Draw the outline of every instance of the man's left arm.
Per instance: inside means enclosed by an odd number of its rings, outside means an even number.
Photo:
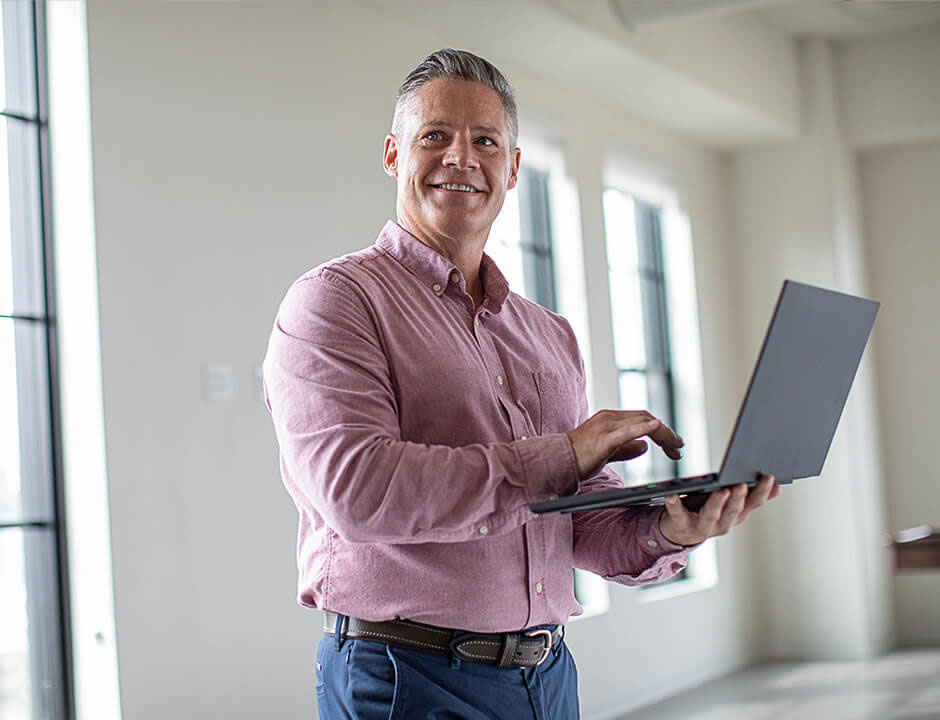
[[[750,493],[744,484],[714,492],[702,508],[696,512],[686,509],[677,495],[667,496],[664,508],[621,508],[578,513],[573,516],[575,566],[595,573],[606,579],[626,585],[639,585],[663,581],[681,571],[687,565],[689,552],[709,538],[726,534],[746,519],[752,512],[779,495],[781,489],[772,476],[765,476]],[[607,471],[582,485],[582,492],[618,486],[613,473]]]
[[[575,567],[593,572],[607,580],[630,586],[660,582],[678,573],[686,566],[691,548],[671,541],[661,530],[661,519],[665,514],[665,508],[643,507],[625,507],[576,513],[572,515],[573,533],[573,559]],[[605,470],[581,485],[581,493],[623,486],[618,475],[609,470]]]
[[[676,495],[667,496],[665,507],[617,508],[576,513],[572,516],[574,565],[621,584],[638,585],[663,581],[681,571],[687,563],[690,551],[709,538],[725,534],[763,504],[779,494],[780,488],[771,476],[764,476],[758,486],[749,494],[746,484],[714,492],[698,512],[688,510]],[[628,460],[646,451],[659,452],[659,448],[623,434],[623,427],[634,421],[628,411],[601,411],[587,421],[587,395],[582,392],[578,412],[578,427],[569,434],[582,478],[579,494],[623,486],[622,480],[604,465],[611,460]],[[659,442],[674,460],[679,456],[672,444]],[[681,440],[667,427],[663,432],[681,445]],[[583,360],[579,368],[583,378]]]

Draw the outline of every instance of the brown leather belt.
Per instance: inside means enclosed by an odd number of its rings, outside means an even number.
[[[442,655],[453,655],[462,660],[492,664],[501,667],[530,667],[539,665],[547,659],[553,647],[564,637],[564,626],[495,634],[466,633],[401,619],[381,622],[368,621],[353,617],[344,616],[340,632],[342,637],[370,640],[407,648],[423,650]],[[332,612],[324,612],[324,633],[331,635],[335,634],[338,615]]]

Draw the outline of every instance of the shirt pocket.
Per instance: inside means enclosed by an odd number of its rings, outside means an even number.
[[[538,407],[533,418],[540,435],[569,432],[577,426],[583,391],[578,378],[554,372],[537,371],[533,373],[538,399]]]

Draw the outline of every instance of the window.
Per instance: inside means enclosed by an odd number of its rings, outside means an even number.
[[[53,322],[49,232],[49,169],[45,90],[44,5],[26,0],[11,0],[0,3],[0,252],[0,619],[0,717],[11,720],[67,717],[70,713],[70,691],[66,663],[69,656],[65,590],[65,540],[58,468],[60,453],[57,425],[56,340]]]
[[[647,409],[671,427],[677,427],[669,334],[665,270],[663,256],[661,211],[657,208],[643,203],[616,189],[606,189],[603,198],[615,360],[618,371],[621,407],[628,409]],[[658,452],[649,452],[623,466],[625,483],[633,484],[677,478],[677,464]]]
[[[673,462],[656,449],[618,468],[628,485],[713,471],[709,460],[694,267],[690,229],[671,184],[648,179],[659,174],[656,169],[642,168],[637,176],[608,168],[603,200],[615,365],[618,377],[621,408],[648,409],[678,431],[686,441],[681,462]],[[717,582],[717,564],[714,545],[710,542],[691,556],[687,569],[668,582],[640,589],[643,603],[714,586]]]

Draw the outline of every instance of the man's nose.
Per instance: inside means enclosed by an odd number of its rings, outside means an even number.
[[[443,158],[443,164],[447,166],[461,168],[477,168],[479,164],[475,154],[473,145],[469,138],[454,137],[446,151]]]

